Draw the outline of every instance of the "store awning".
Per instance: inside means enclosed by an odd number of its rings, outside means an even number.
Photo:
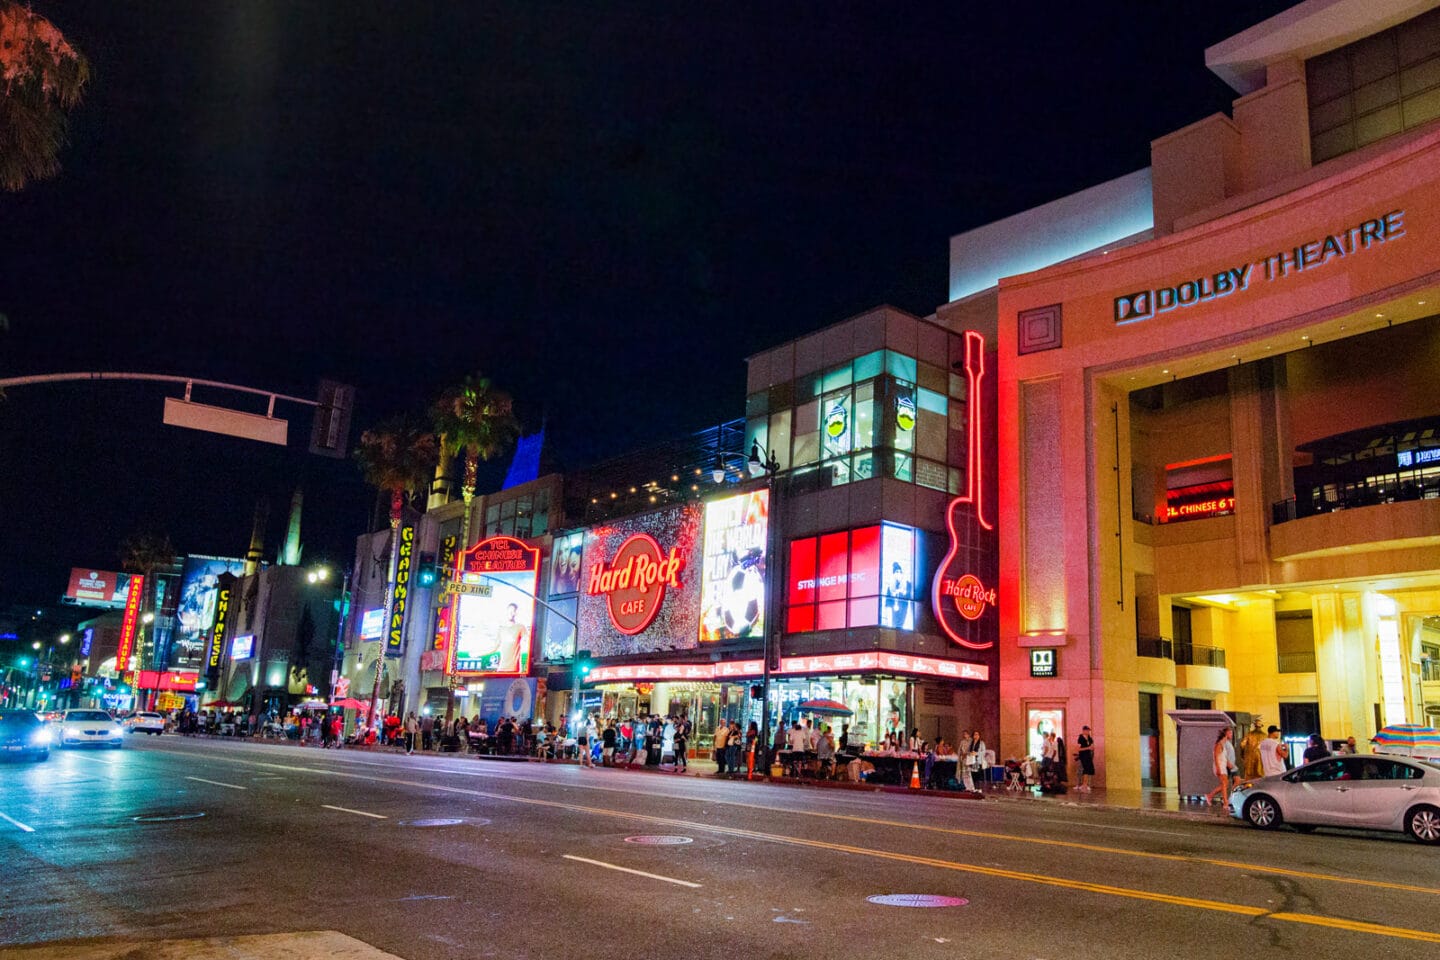
[[[986,681],[990,678],[989,666],[977,663],[872,650],[860,652],[782,658],[778,668],[770,673],[776,677],[818,675],[856,675],[873,674],[926,677],[955,680]],[[764,673],[763,660],[693,663],[631,664],[594,667],[585,678],[585,685],[636,681],[685,682],[759,679]]]

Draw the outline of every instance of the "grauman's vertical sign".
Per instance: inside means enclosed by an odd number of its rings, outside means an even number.
[[[985,434],[982,410],[986,405],[984,390],[984,339],[978,332],[966,331],[964,366],[968,384],[966,490],[952,499],[947,509],[948,549],[932,580],[931,599],[933,612],[942,631],[956,643],[966,649],[983,650],[994,646],[998,632],[995,582],[997,574],[995,529],[987,514],[990,499],[986,492]]]
[[[1173,283],[1116,297],[1114,301],[1114,320],[1116,324],[1126,324],[1244,292],[1256,281],[1274,282],[1323,266],[1333,260],[1349,258],[1406,235],[1403,210],[1394,210],[1341,230],[1256,259],[1195,277],[1188,277]]]
[[[402,657],[404,649],[404,638],[403,629],[407,605],[410,582],[413,569],[415,530],[414,524],[404,524],[399,531],[397,567],[393,589],[390,621],[387,627],[385,658]]]

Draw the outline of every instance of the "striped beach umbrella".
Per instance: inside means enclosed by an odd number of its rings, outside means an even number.
[[[1428,756],[1440,756],[1440,730],[1427,726],[1411,724],[1391,724],[1380,729],[1372,740],[1379,748],[1385,748],[1384,752],[1403,752]]]

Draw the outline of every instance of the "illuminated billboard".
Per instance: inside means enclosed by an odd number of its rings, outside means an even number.
[[[701,643],[762,636],[764,629],[769,490],[762,489],[708,502],[705,506],[704,548],[702,552],[700,637]]]
[[[452,633],[451,672],[462,676],[523,676],[528,672],[535,618],[535,593],[539,582],[540,552],[514,537],[498,536],[480,542],[459,556],[458,579],[447,588],[452,597]]]
[[[172,647],[171,666],[199,667],[204,658],[219,599],[220,575],[227,572],[238,577],[244,572],[244,560],[200,555],[191,555],[186,557],[182,575]]]
[[[127,600],[130,574],[111,571],[99,571],[87,568],[72,568],[65,595],[67,599],[79,605],[113,607],[123,606]]]
[[[555,539],[552,554],[550,588],[549,592],[551,596],[564,596],[578,593],[581,587],[581,558],[584,542],[584,532],[576,532]]]
[[[384,634],[384,607],[367,610],[363,613],[361,621],[360,634],[361,639],[368,640],[378,639]]]
[[[593,527],[585,532],[578,609],[580,645],[598,658],[666,650],[694,649],[698,644],[704,514],[701,505],[693,503],[675,506]]]
[[[914,528],[888,523],[801,539],[790,542],[785,624],[788,633],[876,626],[909,631],[916,630],[923,581],[918,571],[922,555],[921,537]]]
[[[235,637],[232,641],[231,654],[231,660],[243,660],[250,659],[254,653],[254,635],[244,635]]]

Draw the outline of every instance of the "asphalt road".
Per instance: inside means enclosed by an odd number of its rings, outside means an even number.
[[[167,738],[132,741],[122,751],[56,751],[48,763],[0,766],[0,957],[26,954],[5,947],[75,941],[138,941],[334,930],[401,958],[876,958],[1141,958],[1289,953],[1310,958],[1367,956],[1432,958],[1440,954],[1440,850],[1383,835],[1262,833],[1213,815],[1194,818],[1021,800],[962,801],[921,796],[822,790],[616,770]],[[934,909],[876,904],[866,898],[894,894],[954,897],[966,902]],[[633,841],[645,836],[685,840],[646,844]]]

